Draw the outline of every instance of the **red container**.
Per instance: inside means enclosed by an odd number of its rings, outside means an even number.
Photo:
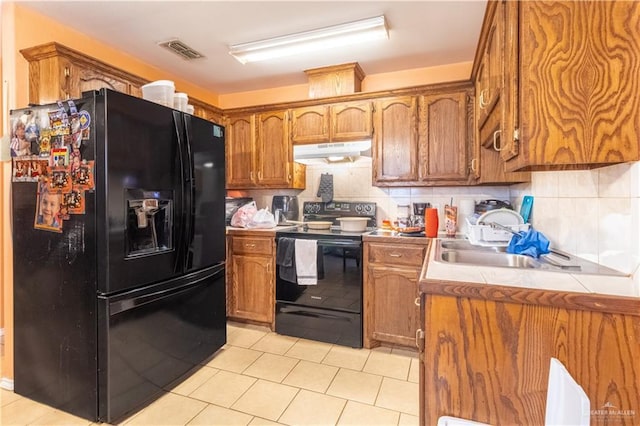
[[[439,223],[438,216],[438,212],[437,208],[425,208],[425,236],[432,238],[437,237],[438,233]]]

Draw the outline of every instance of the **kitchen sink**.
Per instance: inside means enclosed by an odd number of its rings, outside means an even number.
[[[450,263],[459,263],[498,267],[523,268],[532,269],[541,268],[541,263],[530,257],[522,255],[503,253],[492,252],[483,250],[473,251],[475,250],[446,250],[441,253],[440,260]]]
[[[441,263],[474,265],[478,266],[501,267],[523,269],[533,269],[572,273],[623,276],[628,275],[621,272],[554,249],[548,254],[542,255],[538,259],[524,255],[506,253],[506,247],[492,246],[481,246],[473,245],[469,241],[460,239],[442,239],[437,241],[436,249],[434,260]]]

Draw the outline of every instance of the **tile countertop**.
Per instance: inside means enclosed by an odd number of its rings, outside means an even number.
[[[424,292],[469,297],[483,297],[498,300],[540,304],[552,306],[571,306],[581,309],[607,310],[611,309],[640,315],[640,290],[633,280],[632,276],[593,275],[547,271],[456,264],[452,265],[434,260],[436,244],[432,244],[424,262],[420,277],[420,290]]]

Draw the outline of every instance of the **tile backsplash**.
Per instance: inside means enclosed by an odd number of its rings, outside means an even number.
[[[530,183],[510,186],[510,199],[519,205],[524,195],[534,195],[534,202],[531,221],[534,227],[548,237],[552,245],[562,250],[618,270],[628,273],[634,273],[640,264],[640,163],[635,162],[582,171],[534,172]]]
[[[580,171],[534,172],[530,183],[507,186],[479,186],[459,187],[381,188],[372,186],[372,171],[371,158],[361,157],[356,162],[333,164],[320,163],[307,165],[307,184],[305,190],[253,190],[245,193],[255,199],[259,207],[271,206],[271,199],[274,194],[298,195],[300,204],[305,201],[320,201],[317,192],[321,173],[333,174],[335,200],[364,201],[376,202],[378,206],[377,221],[396,218],[396,206],[416,202],[429,202],[440,209],[440,224],[442,229],[443,207],[453,198],[454,205],[465,199],[481,200],[488,199],[510,200],[518,211],[523,195],[534,195],[534,202],[531,219],[533,226],[547,236],[554,247],[627,273],[634,273],[640,264],[640,163],[627,163],[591,170]]]

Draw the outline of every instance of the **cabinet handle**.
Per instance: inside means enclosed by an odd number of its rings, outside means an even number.
[[[245,243],[245,247],[250,248],[254,248],[257,246],[253,243]]]
[[[254,172],[252,171],[250,171],[250,180],[252,180],[253,182],[254,178]]]
[[[485,98],[485,94],[487,91],[487,89],[483,89],[480,93],[479,100],[479,105],[480,109],[482,109],[486,108],[487,105],[488,107],[489,102],[485,101],[484,96]]]
[[[399,258],[403,256],[400,254],[394,253],[390,253],[389,256],[392,257]]]
[[[498,147],[497,142],[498,135],[502,133],[502,130],[498,129],[500,130],[496,130],[493,135],[493,148],[494,150],[499,152],[503,150],[504,148],[505,147],[500,148]]]
[[[416,329],[415,339],[415,343],[419,353],[423,353],[424,351],[424,332],[422,329],[418,329],[417,331]]]
[[[420,306],[420,297],[416,297],[414,301],[414,303],[416,306]]]
[[[66,78],[70,77],[70,69],[69,67],[65,67],[63,73]]]
[[[471,161],[471,171],[475,173],[476,171],[477,173],[477,158],[473,158]]]
[[[262,180],[262,175],[261,171],[258,171],[258,180]]]

